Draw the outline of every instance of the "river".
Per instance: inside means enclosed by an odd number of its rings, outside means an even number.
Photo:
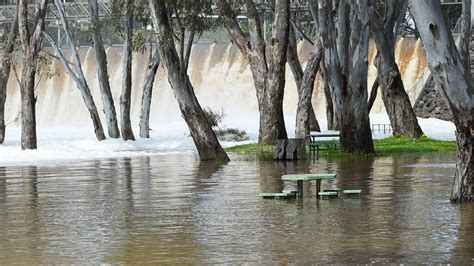
[[[87,264],[92,263],[133,264],[182,264],[239,263],[246,262],[259,264],[290,263],[435,263],[474,264],[474,205],[452,205],[449,201],[455,159],[455,155],[420,155],[334,160],[321,159],[314,162],[286,162],[234,160],[226,164],[200,163],[194,156],[175,154],[125,158],[91,160],[74,163],[67,162],[50,165],[0,167],[0,264]],[[261,199],[258,194],[294,187],[292,183],[284,184],[280,179],[280,175],[302,172],[337,172],[336,180],[323,182],[323,186],[363,189],[362,196],[355,198],[339,198],[331,200],[316,200],[313,186],[305,186],[307,196],[301,200],[285,200]]]

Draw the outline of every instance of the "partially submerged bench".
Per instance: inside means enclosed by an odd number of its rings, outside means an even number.
[[[303,197],[303,181],[310,181],[315,180],[316,182],[316,194],[317,196],[321,189],[321,181],[324,180],[336,179],[336,174],[329,173],[331,174],[296,174],[284,175],[281,177],[282,181],[296,181],[297,183],[297,192],[299,197]]]

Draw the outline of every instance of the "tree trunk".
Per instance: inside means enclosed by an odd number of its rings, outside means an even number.
[[[368,54],[370,31],[370,21],[368,4],[368,0],[357,0],[356,3],[351,3],[354,14],[354,18],[352,23],[351,42],[350,52],[352,56],[350,66],[352,66],[349,72],[349,93],[344,97],[342,126],[340,140],[341,142],[341,149],[346,152],[367,154],[374,153],[373,141],[370,126],[368,111],[368,101],[367,84],[368,66],[367,62]]]
[[[368,108],[369,114],[371,110],[376,99],[379,86],[379,82],[378,78],[376,78],[372,86],[368,103]]]
[[[394,136],[405,136],[415,140],[421,137],[423,133],[418,123],[416,116],[404,87],[398,67],[395,61],[393,46],[385,36],[388,29],[384,29],[381,25],[382,23],[375,11],[372,15],[372,32],[375,37],[377,52],[375,63],[377,70],[378,80],[380,84],[384,105],[390,120]]]
[[[471,0],[463,0],[462,3],[461,29],[460,41],[459,46],[459,53],[461,57],[462,62],[464,66],[464,70],[466,74],[471,72],[470,59],[470,52],[471,54],[470,48],[471,26]]]
[[[108,135],[112,138],[120,138],[120,132],[118,128],[118,125],[115,107],[110,87],[108,72],[107,60],[107,56],[105,51],[100,29],[98,14],[97,0],[89,0],[89,5],[91,16],[91,21],[93,25],[92,35],[96,54],[96,58],[98,69],[98,79],[102,98],[103,106],[103,111],[106,117],[106,122],[108,130]]]
[[[127,0],[126,5],[127,12],[126,16],[125,35],[125,39],[123,51],[123,69],[122,92],[120,98],[121,126],[121,132],[123,140],[135,140],[132,129],[131,124],[130,115],[131,101],[132,79],[132,47],[133,25],[133,19],[132,2],[131,0]]]
[[[159,53],[164,66],[167,70],[169,83],[174,91],[183,117],[187,124],[199,154],[201,160],[207,160],[228,161],[229,158],[220,145],[214,132],[211,128],[194,93],[194,89],[187,74],[180,67],[180,62],[173,39],[171,22],[168,19],[167,7],[164,1],[149,0],[153,23],[155,27],[155,31],[158,35],[159,43]]]
[[[160,59],[158,49],[150,59],[146,73],[145,78],[145,82],[142,99],[140,116],[140,120],[139,124],[140,128],[140,134],[139,132],[141,138],[150,138],[149,131],[150,131],[149,122],[150,115],[153,86],[156,74],[160,63]],[[152,52],[150,49],[150,53]]]
[[[474,201],[474,159],[473,155],[474,135],[474,88],[470,80],[470,73],[466,71],[460,56],[457,50],[452,36],[443,18],[440,3],[437,1],[425,1],[409,0],[410,9],[420,34],[427,56],[428,64],[433,75],[441,85],[437,87],[440,93],[447,101],[449,106],[453,113],[453,118],[456,128],[457,148],[457,161],[453,187],[451,197],[451,201],[455,202],[470,201]]]
[[[317,56],[316,57],[314,51],[307,63],[305,71],[303,70],[298,57],[297,48],[297,44],[294,29],[290,26],[290,32],[288,46],[287,60],[294,77],[296,84],[298,93],[298,97],[297,113],[295,134],[297,138],[302,138],[311,131],[320,131],[319,124],[314,113],[313,107],[311,103],[311,98],[318,65],[321,58],[321,51],[316,51]],[[304,75],[307,74],[306,84],[303,85]],[[314,62],[310,63],[311,60],[317,61],[316,67],[314,67]],[[307,69],[310,64],[313,64],[313,68]],[[310,76],[308,71],[313,71]],[[311,91],[303,91],[303,89],[309,90]],[[312,82],[312,84],[308,84],[308,82]],[[309,104],[308,101],[308,95],[309,97]]]
[[[333,101],[330,85],[327,77],[326,76],[327,74],[326,67],[323,61],[320,64],[320,72],[323,83],[323,87],[326,105],[326,109],[327,125],[328,130],[333,130],[334,128],[333,122],[334,120],[334,110]]]
[[[18,1],[17,3],[16,10],[16,14],[8,35],[8,39],[3,52],[3,57],[1,61],[0,70],[0,144],[3,144],[4,142],[6,130],[5,119],[5,105],[7,94],[7,87],[8,79],[10,74],[11,66],[11,56],[13,52],[16,38],[18,34]]]
[[[273,27],[274,31],[270,43],[270,51],[268,59],[266,53],[266,45],[262,35],[261,25],[257,10],[253,1],[247,0],[245,2],[250,33],[250,39],[244,35],[228,2],[224,0],[219,0],[217,3],[229,33],[241,52],[247,57],[254,81],[257,97],[260,116],[259,139],[259,144],[275,144],[277,139],[286,139],[287,135],[284,121],[283,108],[283,100],[285,80],[285,67],[287,59],[287,55],[289,28],[289,0],[279,0],[275,1],[275,18]]]
[[[321,32],[321,39],[324,50],[324,56],[323,54],[325,69],[325,79],[329,81],[330,86],[329,87],[331,91],[333,110],[333,116],[331,130],[338,130],[341,128],[342,120],[342,113],[343,95],[347,95],[347,83],[341,71],[341,63],[339,60],[339,55],[337,49],[336,30],[333,19],[333,7],[332,0],[321,0],[319,7],[319,21]]]
[[[321,60],[323,50],[322,45],[320,41],[318,41],[311,54],[307,62],[306,68],[304,72],[301,91],[299,95],[298,102],[297,112],[296,117],[296,130],[295,134],[296,138],[302,138],[304,139],[306,135],[310,133],[310,124],[311,112],[315,113],[311,107],[311,99],[313,92],[315,79]],[[319,130],[319,124],[318,127]]]
[[[297,138],[295,139],[281,139],[277,140],[277,142],[275,146],[275,150],[273,158],[275,160],[302,160],[307,159],[305,147],[305,138]]]
[[[40,50],[42,32],[44,31],[45,19],[47,8],[47,0],[41,0],[37,1],[37,7],[35,17],[36,19],[33,32],[29,32],[28,23],[27,0],[19,0],[18,14],[19,32],[24,55],[23,56],[23,68],[20,87],[22,106],[21,110],[22,114],[21,145],[23,150],[30,149],[36,149],[37,145],[35,108],[36,100],[34,93],[35,79],[37,63]]]
[[[59,0],[55,0],[54,3],[59,15],[61,21],[61,25],[68,38],[74,60],[74,64],[68,62],[56,43],[48,33],[44,30],[43,34],[48,40],[58,56],[67,73],[74,81],[81,94],[81,95],[90,114],[91,119],[93,123],[95,135],[100,142],[106,138],[104,132],[96,106],[83,72],[79,54],[75,45],[76,43],[74,36],[71,32],[66,19],[64,10],[62,6],[62,2]],[[70,65],[74,66],[75,71],[72,70]]]

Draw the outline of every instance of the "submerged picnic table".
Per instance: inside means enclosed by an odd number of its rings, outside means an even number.
[[[335,179],[336,175],[337,174],[291,174],[289,175],[285,175],[281,176],[281,180],[284,181],[296,181],[297,185],[298,197],[302,197],[303,195],[303,181],[309,181],[316,180],[316,195],[317,197],[321,189],[321,180],[326,180]]]

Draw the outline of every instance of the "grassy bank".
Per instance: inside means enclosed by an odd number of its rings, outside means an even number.
[[[375,156],[382,156],[402,154],[410,154],[414,153],[418,154],[429,153],[448,153],[456,151],[456,143],[453,141],[444,141],[434,140],[424,136],[419,139],[414,141],[408,138],[402,137],[401,138],[391,137],[379,140],[375,140],[374,144],[376,152]],[[228,152],[243,155],[249,159],[258,159],[262,160],[273,159],[274,146],[270,145],[246,144],[247,145],[240,145],[231,147],[224,149]],[[356,155],[342,152],[339,150],[323,150],[318,154],[322,157],[340,158],[358,156],[368,156],[366,155]]]

